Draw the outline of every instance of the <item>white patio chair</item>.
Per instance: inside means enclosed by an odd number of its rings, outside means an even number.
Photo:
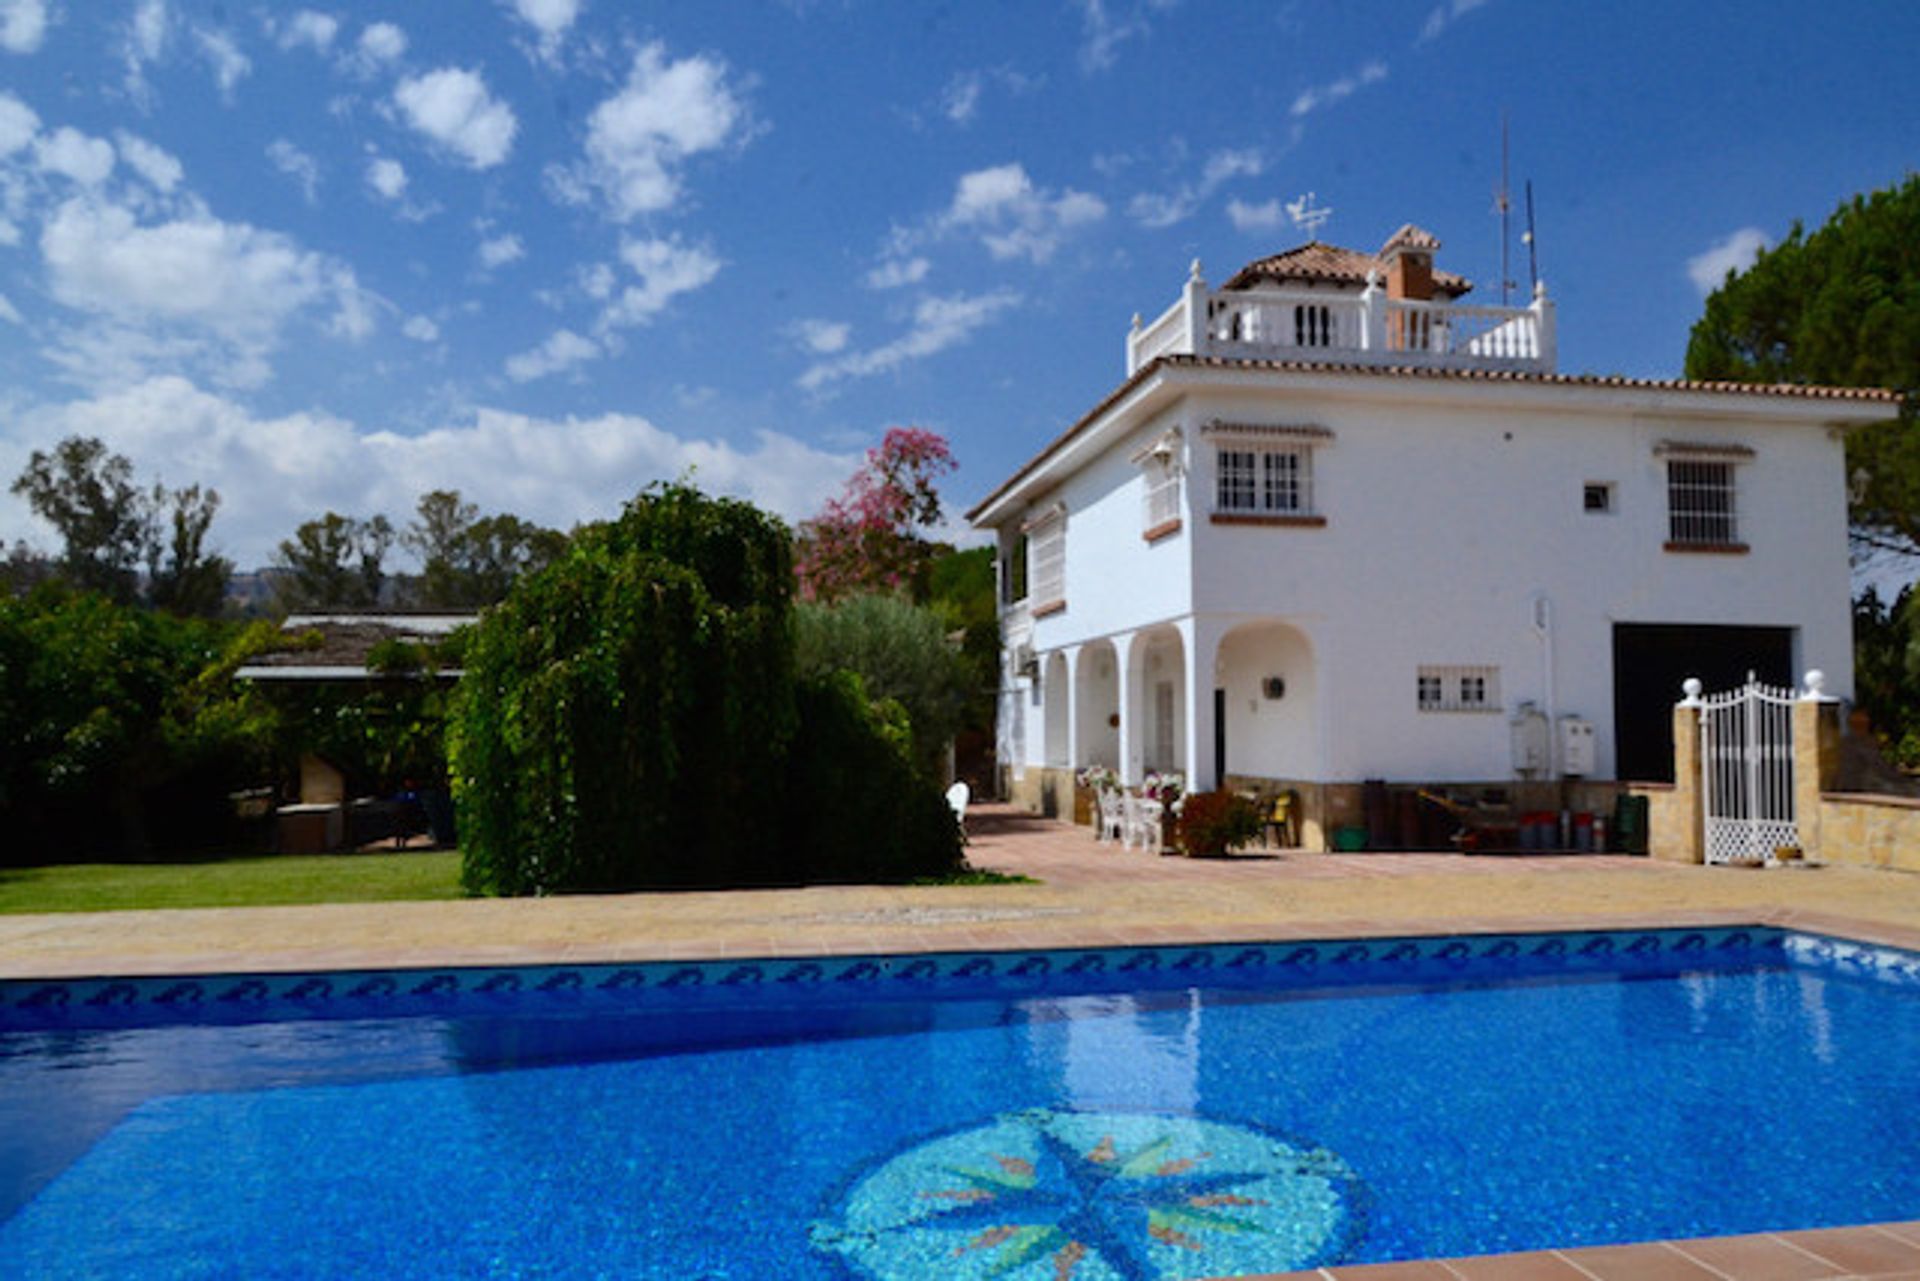
[[[1100,789],[1096,795],[1098,811],[1097,842],[1104,843],[1111,841],[1125,841],[1126,833],[1122,793],[1113,789]]]
[[[1132,836],[1142,849],[1156,854],[1164,848],[1163,803],[1147,798],[1136,798],[1134,817],[1132,823]]]

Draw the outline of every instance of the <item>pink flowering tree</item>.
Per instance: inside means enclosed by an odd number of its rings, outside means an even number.
[[[865,593],[891,594],[918,591],[934,548],[922,534],[942,519],[936,480],[957,468],[946,440],[940,434],[920,428],[889,428],[880,446],[868,451],[864,465],[848,481],[842,493],[799,527],[796,566],[802,599],[828,601]]]

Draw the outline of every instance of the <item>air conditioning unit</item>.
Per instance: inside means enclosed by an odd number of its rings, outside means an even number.
[[[1039,669],[1037,657],[1031,644],[1021,643],[1014,646],[1012,652],[1012,666],[1016,675],[1032,678],[1037,677]]]

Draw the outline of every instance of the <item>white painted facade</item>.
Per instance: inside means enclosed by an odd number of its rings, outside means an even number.
[[[968,514],[999,537],[1005,655],[998,749],[1011,773],[1110,764],[1132,783],[1152,768],[1179,768],[1201,789],[1217,785],[1216,692],[1225,717],[1225,773],[1292,782],[1496,782],[1516,777],[1510,720],[1523,705],[1592,724],[1596,779],[1613,777],[1616,624],[1742,625],[1790,631],[1794,671],[1822,667],[1835,694],[1852,691],[1844,439],[1847,428],[1893,416],[1897,405],[1883,394],[1564,378],[1552,373],[1552,310],[1543,297],[1510,313],[1536,337],[1518,359],[1464,343],[1406,363],[1339,345],[1388,334],[1377,283],[1336,296],[1360,318],[1311,351],[1276,352],[1272,320],[1257,345],[1220,330],[1224,295],[1207,289],[1196,268],[1179,304],[1128,337],[1128,379],[1117,392]],[[1711,546],[1675,543],[1673,465],[1695,459],[1733,483],[1731,528],[1716,526]],[[1219,469],[1223,450],[1304,457],[1277,511],[1223,511]],[[1018,559],[1051,520],[1064,522],[1064,577],[1058,600],[1017,599]],[[1484,711],[1422,708],[1423,670],[1457,703],[1462,679],[1478,680]],[[1149,511],[1149,489],[1176,473],[1177,505]],[[1475,333],[1499,332],[1504,322],[1475,307]],[[1557,750],[1532,778],[1562,774]]]

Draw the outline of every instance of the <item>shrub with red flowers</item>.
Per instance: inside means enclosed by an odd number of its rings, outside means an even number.
[[[800,524],[795,558],[801,599],[831,601],[858,594],[918,594],[935,547],[920,532],[938,524],[942,511],[935,481],[957,467],[945,438],[924,428],[889,428],[880,446],[868,451],[863,467],[848,482],[841,495],[829,501],[819,515]]]
[[[1246,797],[1231,792],[1215,791],[1189,794],[1185,797],[1174,827],[1175,847],[1190,857],[1220,857],[1251,843],[1261,835],[1264,823],[1259,807]]]

